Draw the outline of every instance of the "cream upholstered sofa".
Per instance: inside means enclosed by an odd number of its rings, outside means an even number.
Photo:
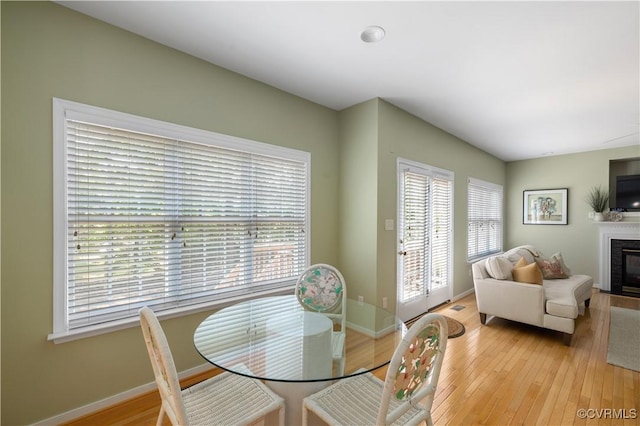
[[[514,248],[502,254],[478,261],[472,264],[472,271],[477,302],[481,323],[486,324],[487,315],[493,316],[563,332],[565,345],[570,345],[575,328],[575,320],[589,305],[593,284],[592,277],[585,275],[573,275],[564,263],[561,254],[557,253],[547,259],[533,246],[527,245]],[[533,281],[538,283],[523,282]]]

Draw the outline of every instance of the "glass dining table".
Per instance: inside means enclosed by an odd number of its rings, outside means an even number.
[[[388,364],[395,349],[408,329],[397,316],[376,306],[350,299],[347,300],[346,319],[347,326],[342,354],[344,358],[336,360],[332,346],[333,321],[322,314],[305,310],[294,295],[261,298],[244,301],[224,308],[210,315],[198,325],[194,333],[195,348],[204,359],[223,370],[263,381],[286,400],[285,419],[287,425],[301,425],[301,407],[303,398],[329,385],[332,381],[376,370]]]

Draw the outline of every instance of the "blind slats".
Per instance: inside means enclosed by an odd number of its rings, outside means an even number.
[[[405,301],[427,293],[426,266],[425,261],[427,260],[428,240],[427,228],[428,224],[429,187],[429,177],[406,170],[403,174],[403,209],[402,222],[404,239],[402,243],[405,254],[403,258],[403,270],[402,297]]]
[[[299,156],[266,155],[263,148],[254,152],[210,144],[148,134],[93,122],[65,117],[66,240],[64,244],[67,255],[65,293],[67,330],[135,316],[141,306],[148,305],[158,311],[221,300],[225,298],[292,285],[307,263],[308,160],[300,160]]]
[[[468,181],[468,260],[472,261],[476,259],[500,252],[502,249],[502,186],[494,184],[477,179],[470,178]]]
[[[433,209],[431,255],[431,287],[434,288],[448,285],[449,279],[449,271],[450,267],[449,262],[452,246],[451,236],[452,224],[451,212],[453,204],[452,195],[453,183],[450,179],[434,178],[432,183],[434,196],[433,197]]]

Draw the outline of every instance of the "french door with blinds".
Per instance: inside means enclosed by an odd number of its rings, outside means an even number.
[[[405,321],[421,314],[451,298],[452,257],[453,251],[453,172],[402,159],[398,159],[399,200],[398,225],[398,251],[397,314]]]

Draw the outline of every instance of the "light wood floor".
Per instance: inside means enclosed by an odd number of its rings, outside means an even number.
[[[465,325],[466,333],[449,341],[431,416],[436,425],[506,425],[515,424],[570,425],[575,424],[640,425],[640,373],[606,364],[610,306],[617,306],[640,310],[640,298],[628,298],[595,292],[584,316],[579,317],[571,346],[564,346],[561,333],[494,318],[484,326],[480,325],[474,294],[435,310],[460,321]],[[160,407],[157,391],[69,423],[69,425],[153,425]],[[217,372],[190,379],[185,385],[201,380]],[[381,369],[376,374],[383,379],[387,369]],[[587,418],[580,418],[580,410],[587,410]],[[450,308],[457,305],[465,307],[460,312]]]

